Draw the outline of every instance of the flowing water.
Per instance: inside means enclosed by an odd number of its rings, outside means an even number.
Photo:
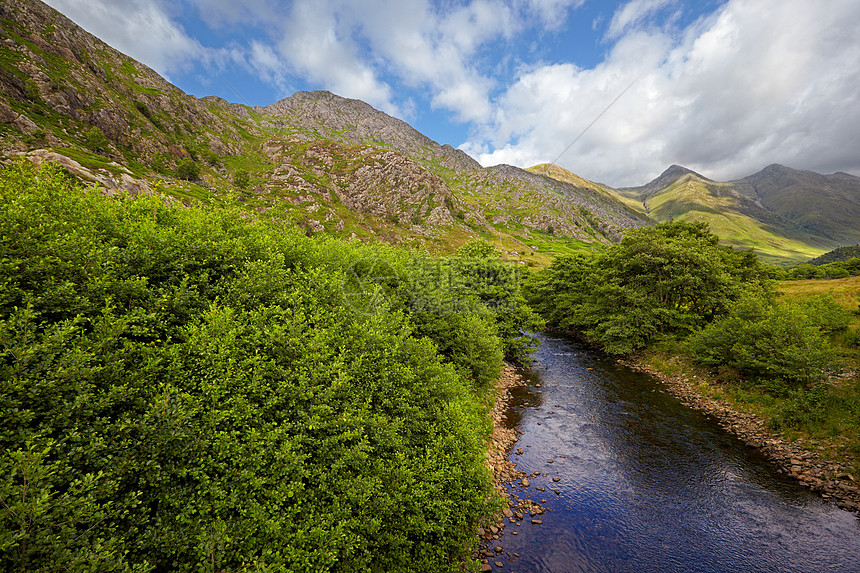
[[[547,510],[540,525],[532,524],[528,514],[519,526],[509,523],[498,543],[505,551],[490,561],[495,571],[566,573],[584,571],[648,573],[654,571],[679,572],[860,572],[860,519],[778,475],[760,455],[721,429],[713,419],[684,407],[649,376],[631,371],[569,339],[540,335],[543,343],[537,353],[527,387],[516,389],[507,422],[524,432],[510,456],[523,472],[547,474],[530,478],[530,488],[514,487],[511,493],[541,502]]]

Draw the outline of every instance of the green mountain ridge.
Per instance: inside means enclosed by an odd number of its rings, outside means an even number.
[[[860,178],[847,174],[822,175],[807,171],[800,171],[779,165],[772,165],[749,177],[729,182],[715,181],[682,166],[672,165],[654,180],[642,186],[613,189],[605,185],[600,186],[608,193],[656,221],[685,220],[707,222],[723,243],[738,248],[754,250],[765,261],[778,264],[794,264],[806,261],[843,244],[854,244],[860,228]],[[570,179],[555,168],[551,176]]]

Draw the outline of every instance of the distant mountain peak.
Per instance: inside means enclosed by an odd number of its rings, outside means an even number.
[[[689,174],[693,175],[705,181],[712,181],[712,180],[688,168],[675,164],[673,164],[664,171],[658,179],[669,176],[673,177],[676,179]]]
[[[635,187],[618,188],[618,192],[625,196],[645,199],[665,188],[671,185],[683,177],[690,175],[700,179],[705,182],[713,182],[712,180],[688,168],[675,164],[669,167],[660,175],[650,182],[644,185]]]

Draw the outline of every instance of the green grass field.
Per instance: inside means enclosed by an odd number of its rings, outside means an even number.
[[[778,291],[787,298],[795,300],[813,296],[829,294],[847,309],[854,312],[852,320],[852,326],[856,327],[860,326],[860,316],[857,312],[860,308],[860,275],[838,279],[824,280],[820,279],[785,281],[778,282]]]

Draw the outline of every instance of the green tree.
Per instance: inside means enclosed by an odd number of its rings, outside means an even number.
[[[170,170],[169,165],[170,161],[170,157],[164,152],[158,151],[153,156],[151,165],[154,171],[162,175],[168,175]]]
[[[669,222],[633,230],[604,254],[595,256],[581,255],[559,258],[547,269],[536,274],[528,284],[526,297],[552,323],[563,328],[580,331],[612,353],[627,353],[642,347],[655,337],[668,335],[683,337],[699,329],[722,313],[746,290],[752,289],[763,295],[767,294],[769,283],[764,269],[751,253],[737,252],[722,246],[704,223]]]
[[[85,143],[88,148],[98,152],[108,151],[110,143],[99,127],[94,126],[85,134]]]
[[[236,171],[233,177],[233,183],[236,188],[242,190],[246,189],[250,183],[250,176],[248,170],[241,169]]]
[[[199,177],[200,171],[200,167],[198,163],[192,159],[186,158],[181,160],[177,166],[176,171],[178,177],[185,180],[195,180]]]
[[[832,347],[822,332],[817,320],[810,316],[810,307],[803,304],[781,301],[772,303],[753,297],[744,297],[735,303],[727,316],[721,318],[690,337],[687,346],[698,362],[710,366],[727,365],[749,376],[766,379],[781,380],[797,385],[818,381],[823,377],[825,367],[833,357]]]

